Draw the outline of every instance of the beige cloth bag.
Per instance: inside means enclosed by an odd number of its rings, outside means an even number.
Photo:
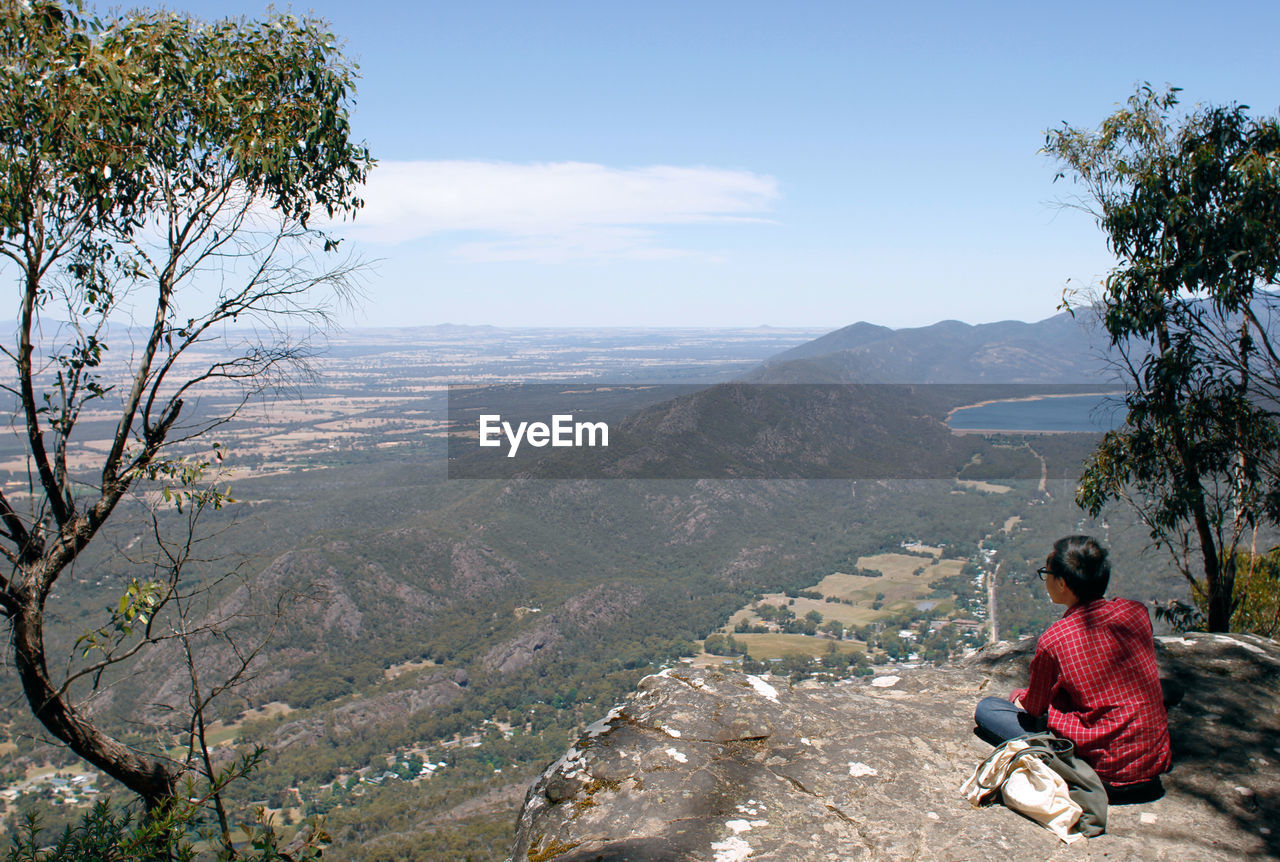
[[[962,785],[961,792],[975,808],[994,801],[997,790],[1006,806],[1043,825],[1065,842],[1072,843],[1085,837],[1073,829],[1082,814],[1082,807],[1070,798],[1067,782],[1047,765],[1040,752],[1028,752],[1029,746],[1024,740],[1015,738],[1003,744],[975,770],[972,776]]]

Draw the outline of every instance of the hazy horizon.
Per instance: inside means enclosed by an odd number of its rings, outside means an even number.
[[[1067,9],[1014,3],[794,4],[747,2],[596,4],[578,2],[457,4],[388,2],[358,5],[316,0],[303,6],[328,19],[348,58],[361,65],[352,128],[379,161],[362,196],[368,203],[353,225],[339,226],[345,248],[378,262],[365,281],[369,301],[343,318],[350,325],[643,326],[824,326],[866,321],[901,329],[953,318],[977,323],[1045,319],[1058,307],[1064,289],[1095,287],[1113,263],[1091,216],[1056,204],[1078,192],[1039,151],[1050,127],[1095,127],[1143,81],[1181,86],[1183,104],[1242,102],[1268,115],[1280,100],[1271,36],[1280,24],[1280,5],[1237,0],[1210,8],[1187,2],[1120,5],[1084,1]],[[182,0],[174,5],[203,17],[263,14],[263,0]]]

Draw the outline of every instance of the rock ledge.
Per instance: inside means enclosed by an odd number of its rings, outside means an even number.
[[[954,666],[894,670],[869,680],[822,686],[719,669],[670,669],[642,680],[638,691],[594,725],[531,786],[518,824],[516,862],[560,862],[806,860],[1017,860],[1076,859],[1139,860],[1237,860],[1248,857],[1280,857],[1280,646],[1255,636],[1196,635],[1158,639],[1161,672],[1183,684],[1187,697],[1170,715],[1176,761],[1163,798],[1145,804],[1111,807],[1108,834],[1068,848],[1042,828],[1001,807],[974,810],[962,799],[957,788],[991,749],[971,734],[973,705],[985,694],[1004,694],[1024,678],[1033,642],[992,648]]]

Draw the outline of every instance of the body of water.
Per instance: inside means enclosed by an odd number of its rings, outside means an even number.
[[[1089,394],[1091,395],[1048,396],[1017,400],[997,401],[959,409],[948,418],[949,426],[957,430],[972,430],[1022,432],[1103,432],[1117,428],[1124,420],[1124,406],[1120,394]]]

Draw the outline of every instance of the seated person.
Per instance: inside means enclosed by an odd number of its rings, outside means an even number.
[[[1039,638],[1031,665],[1029,687],[1013,692],[1008,700],[988,696],[979,703],[974,716],[981,736],[996,743],[1046,728],[1074,742],[1077,753],[1093,767],[1114,798],[1158,784],[1158,776],[1171,767],[1171,752],[1166,711],[1155,656],[1152,628],[1146,606],[1133,600],[1103,598],[1111,574],[1106,550],[1090,536],[1070,536],[1059,540],[1039,572],[1052,602],[1066,606],[1065,614]]]

